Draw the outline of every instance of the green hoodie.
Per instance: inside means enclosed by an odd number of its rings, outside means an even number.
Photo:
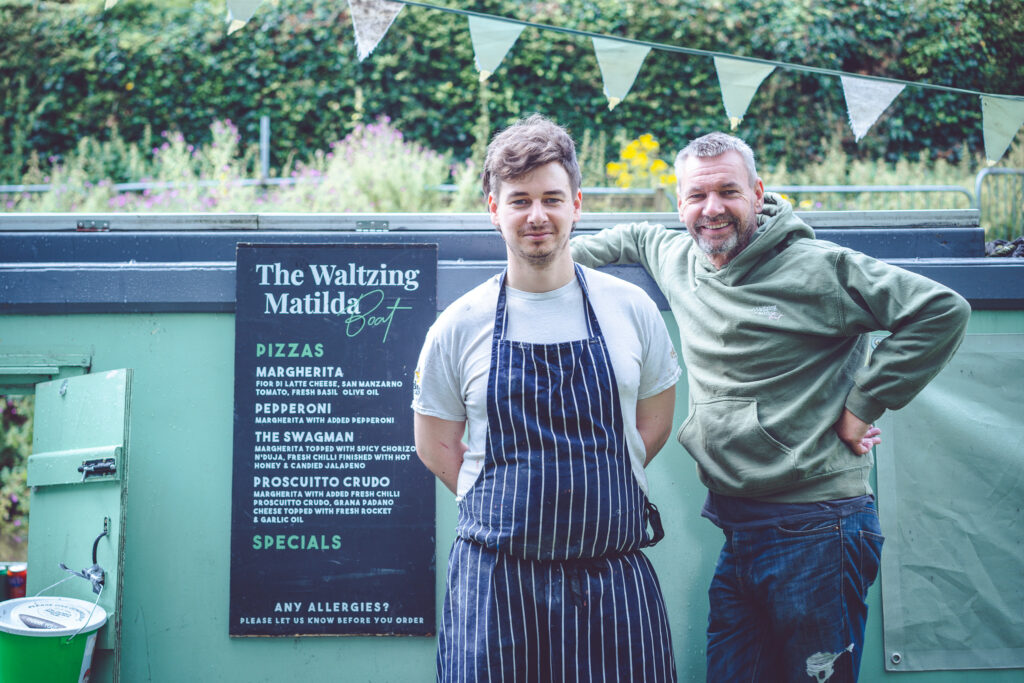
[[[689,414],[676,437],[696,461],[701,481],[713,492],[774,502],[810,502],[846,498],[871,493],[868,480],[873,458],[853,454],[832,429],[845,407],[862,420],[873,423],[885,410],[903,407],[942,369],[960,344],[971,309],[965,300],[953,291],[929,279],[840,246],[814,238],[813,230],[793,214],[790,204],[777,195],[767,193],[756,231],[749,245],[718,271],[686,232],[645,223],[621,225],[570,241],[574,260],[590,267],[640,262],[666,296],[679,327],[682,354],[688,371]],[[873,351],[866,365],[868,333],[883,330],[891,332]]]

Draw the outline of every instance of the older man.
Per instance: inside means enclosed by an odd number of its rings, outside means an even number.
[[[810,677],[834,683],[857,680],[867,611],[866,594],[877,573],[883,540],[868,480],[873,463],[870,450],[881,438],[872,423],[886,410],[904,406],[941,370],[961,343],[970,308],[959,295],[933,281],[817,238],[783,198],[765,191],[748,144],[732,136],[714,132],[691,142],[676,158],[679,215],[686,232],[648,224],[623,225],[571,240],[572,253],[577,262],[594,267],[612,263],[641,263],[666,296],[679,326],[681,347],[688,374],[690,410],[677,438],[697,462],[699,477],[709,490],[702,514],[724,530],[725,541],[711,586],[707,646],[708,681],[800,681]],[[892,332],[869,356],[867,332]]]
[[[568,240],[581,211],[580,173],[571,137],[551,122],[535,115],[498,134],[489,146],[483,174],[489,212],[507,247],[507,270],[464,295],[443,312],[429,332],[418,363],[414,402],[416,448],[421,459],[455,495],[459,505],[457,536],[452,547],[438,649],[438,679],[444,681],[673,681],[676,676],[665,604],[652,566],[640,549],[657,540],[661,526],[648,499],[644,467],[668,439],[679,367],[659,310],[640,288],[572,263]],[[460,442],[468,423],[468,441]]]

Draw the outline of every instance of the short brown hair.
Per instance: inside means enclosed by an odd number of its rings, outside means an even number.
[[[559,162],[567,172],[573,194],[579,191],[582,180],[573,140],[566,130],[540,114],[534,114],[518,121],[494,136],[487,149],[482,176],[483,195],[498,194],[500,183],[524,176],[539,167],[552,162]]]

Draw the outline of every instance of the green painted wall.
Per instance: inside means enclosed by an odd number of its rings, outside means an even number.
[[[92,353],[94,372],[125,367],[134,369],[131,412],[130,469],[124,592],[122,680],[130,683],[195,681],[258,682],[307,680],[432,682],[435,639],[407,637],[229,638],[227,633],[233,405],[234,321],[231,314],[82,315],[0,316],[0,352],[82,350]],[[680,681],[704,681],[703,653],[707,603],[706,591],[721,542],[721,533],[698,514],[705,493],[696,478],[691,459],[672,441],[650,466],[651,496],[662,512],[668,537],[649,553],[658,570],[670,612]],[[882,659],[880,590],[874,586],[861,681],[899,680],[909,683],[1019,682],[1021,671],[954,672],[885,674]],[[456,521],[454,498],[439,484],[437,511],[438,544],[437,601],[442,598],[445,561]],[[970,333],[1024,332],[1024,312],[980,312],[973,315]],[[678,390],[676,425],[686,416],[685,382]],[[31,527],[31,543],[45,542],[47,530]],[[673,319],[665,315],[673,337],[678,335]]]

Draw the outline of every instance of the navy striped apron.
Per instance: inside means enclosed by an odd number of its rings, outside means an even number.
[[[438,680],[448,681],[675,681],[676,674],[664,601],[652,565],[639,549],[660,539],[660,522],[632,473],[614,371],[581,268],[576,265],[576,277],[582,289],[588,328],[587,339],[555,344],[534,344],[505,340],[507,320],[505,276],[500,281],[487,392],[488,432],[483,468],[478,480],[460,503],[457,535],[449,559],[449,574],[438,647]],[[649,515],[656,535],[652,538],[646,531]]]

